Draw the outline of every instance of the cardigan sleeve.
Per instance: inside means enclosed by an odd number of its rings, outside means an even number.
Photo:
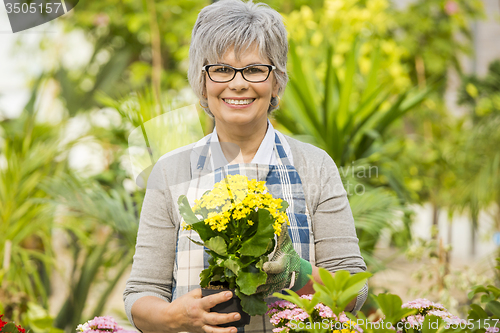
[[[141,212],[135,252],[131,273],[126,285],[123,295],[125,306],[125,311],[131,324],[136,328],[131,312],[132,307],[135,301],[144,296],[155,296],[170,303],[172,295],[172,279],[175,256],[176,238],[177,234],[172,212],[173,206],[170,191],[165,183],[162,172],[161,163],[157,163],[154,168],[148,180],[148,184]]]
[[[323,151],[323,160],[316,181],[318,190],[316,192],[319,197],[317,200],[317,205],[313,208],[312,221],[314,235],[315,239],[316,261],[316,266],[324,268],[331,272],[342,270],[348,270],[351,274],[366,271],[366,265],[360,253],[353,216],[350,207],[346,192],[342,183],[339,172],[333,160],[327,153]],[[367,298],[367,285],[365,285],[358,295],[354,310],[355,311],[359,310]]]

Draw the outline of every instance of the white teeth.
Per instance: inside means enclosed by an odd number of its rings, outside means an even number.
[[[237,100],[231,99],[224,99],[225,102],[229,104],[242,105],[244,105],[252,103],[254,99]]]

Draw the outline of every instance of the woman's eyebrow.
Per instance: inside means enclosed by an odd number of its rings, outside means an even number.
[[[242,67],[251,66],[249,65],[263,64],[260,62],[255,62],[248,64]],[[223,62],[217,62],[217,64],[224,65],[226,65],[234,67],[234,66],[231,65]]]

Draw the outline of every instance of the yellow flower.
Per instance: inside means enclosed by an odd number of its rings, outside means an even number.
[[[249,215],[254,211],[261,209],[268,209],[273,219],[273,227],[276,235],[280,235],[282,228],[282,223],[289,223],[286,213],[278,211],[282,206],[282,199],[273,197],[268,191],[265,185],[265,181],[258,181],[254,179],[249,180],[246,176],[240,175],[230,175],[214,185],[214,189],[202,196],[199,200],[195,200],[193,211],[200,214],[203,208],[208,210],[208,215],[204,222],[213,230],[221,231],[226,230],[229,223],[246,218],[249,225],[253,225],[254,221],[248,219]]]

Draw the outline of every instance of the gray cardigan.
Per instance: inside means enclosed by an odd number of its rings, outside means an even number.
[[[191,177],[190,158],[191,144],[163,156],[154,167],[148,180],[148,186],[142,207],[136,247],[131,274],[123,294],[126,313],[131,324],[135,326],[131,314],[132,305],[138,299],[145,296],[155,296],[168,302],[171,302],[173,273],[177,235],[181,220],[176,199],[182,194],[186,194]],[[315,250],[316,266],[324,268],[332,272],[343,269],[353,274],[366,270],[366,265],[360,254],[353,218],[345,190],[335,163],[325,151],[310,144],[304,143],[285,135],[291,150],[295,167],[300,175],[305,195],[307,206],[312,218],[312,225],[315,241]],[[366,299],[367,286],[358,295],[355,310],[359,310]]]

